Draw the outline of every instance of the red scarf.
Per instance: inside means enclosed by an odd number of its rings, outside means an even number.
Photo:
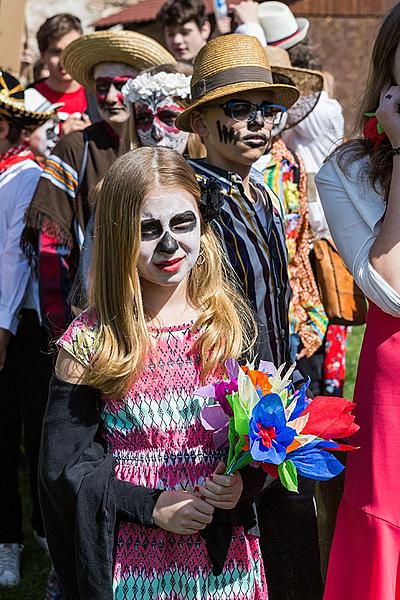
[[[7,170],[12,166],[20,162],[24,161],[28,159],[34,160],[34,155],[27,145],[20,145],[12,148],[0,156],[0,174],[4,173]]]

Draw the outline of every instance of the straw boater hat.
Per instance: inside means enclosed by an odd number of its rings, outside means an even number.
[[[138,72],[153,66],[176,62],[175,58],[163,47],[157,42],[148,36],[132,31],[111,31],[107,30],[88,34],[80,37],[69,44],[63,53],[61,59],[66,71],[85,88],[93,91],[95,87],[93,72],[96,65],[106,62],[114,62],[126,64],[137,70]]]
[[[220,99],[242,91],[257,90],[268,90],[272,102],[282,105],[289,109],[299,97],[299,92],[293,85],[274,84],[271,68],[265,50],[257,39],[253,36],[237,34],[231,34],[213,39],[202,48],[196,58],[191,83],[191,93],[192,101],[189,107],[177,117],[176,124],[181,130],[191,132],[190,115],[194,110]]]
[[[25,91],[23,86],[17,79],[7,72],[0,70],[0,118],[18,123],[26,129],[33,130],[45,123],[49,119],[55,117],[55,109],[54,105],[48,105],[45,110],[31,110],[25,98]]]
[[[318,101],[324,85],[324,78],[321,72],[312,70],[294,67],[291,64],[289,53],[284,48],[273,46],[267,46],[266,50],[267,56],[271,66],[273,77],[275,83],[285,84],[294,86],[300,91],[300,96],[296,103],[288,110],[286,128],[294,127],[296,125],[312,112]]]
[[[260,4],[258,8],[258,16],[260,24],[264,31],[266,38],[268,44],[281,47],[285,49],[291,48],[306,38],[309,28],[309,21],[304,18],[296,18],[289,7],[285,3],[276,1],[269,0]]]

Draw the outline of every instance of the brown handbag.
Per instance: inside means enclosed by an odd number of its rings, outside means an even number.
[[[330,323],[349,326],[354,325],[361,325],[365,323],[367,312],[367,304],[365,296],[355,282],[351,273],[347,268],[343,260],[339,254],[333,242],[327,239],[320,239],[313,242],[316,267],[317,282],[322,302]]]

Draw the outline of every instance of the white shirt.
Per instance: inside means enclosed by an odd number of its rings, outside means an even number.
[[[342,140],[344,135],[344,120],[341,106],[338,101],[329,97],[326,91],[322,91],[319,99],[313,111],[304,119],[294,127],[283,132],[282,136],[287,146],[300,155],[303,160],[307,172],[317,173],[324,161],[335,148]]]
[[[30,203],[41,173],[40,167],[31,160],[26,160],[11,167],[0,176],[0,246],[1,250],[0,261],[0,327],[6,329],[15,334],[18,327],[18,315],[21,308],[28,308],[35,309],[40,317],[39,303],[38,284],[32,274],[30,266],[20,246],[20,240],[24,225],[24,214]]]
[[[370,184],[367,171],[368,167],[368,158],[363,158],[351,163],[347,177],[338,165],[336,156],[323,165],[316,178],[317,187],[333,239],[343,260],[353,275],[356,282],[367,297],[384,311],[393,316],[400,317],[400,296],[383,278],[372,266],[369,261],[370,250],[379,232],[385,211],[385,203],[382,196],[375,191]]]

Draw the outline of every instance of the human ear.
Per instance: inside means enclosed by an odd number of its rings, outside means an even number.
[[[211,26],[209,21],[207,20],[200,29],[203,40],[207,42],[210,36],[211,32]]]
[[[4,140],[7,139],[9,132],[9,124],[8,122],[4,120],[0,120],[0,140]]]
[[[204,120],[202,112],[195,110],[190,114],[190,124],[192,129],[196,133],[203,139],[207,138],[209,134],[208,128]]]

